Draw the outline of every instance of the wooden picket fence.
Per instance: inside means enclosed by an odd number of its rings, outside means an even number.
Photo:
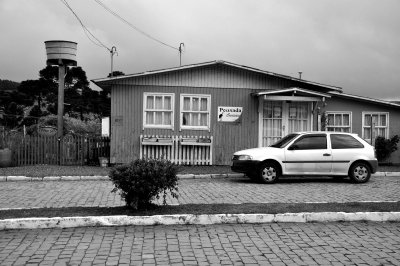
[[[69,134],[60,139],[55,136],[50,136],[34,135],[32,136],[20,134],[13,134],[4,137],[7,144],[12,151],[13,161],[13,165],[17,166],[42,164],[61,165],[89,165],[99,164],[99,157],[109,157],[110,153],[110,142],[109,138],[99,137],[91,137]]]
[[[213,137],[211,136],[168,136],[140,135],[140,158],[148,158],[161,159],[161,158],[169,160],[173,163],[187,165],[212,165]]]

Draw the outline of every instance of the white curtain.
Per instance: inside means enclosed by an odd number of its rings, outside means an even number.
[[[146,103],[147,101],[146,109],[154,109],[154,96],[147,96],[147,100]]]
[[[208,110],[208,98],[192,97],[184,97],[183,100],[183,125],[194,126],[207,126],[208,124],[208,119],[209,115]],[[189,112],[184,112],[186,111],[191,111]],[[208,113],[203,113],[203,112],[207,112]]]
[[[309,120],[308,103],[304,102],[295,102],[289,104],[289,129],[287,133],[303,131],[305,131],[309,130],[308,126],[309,124]]]
[[[199,105],[199,98],[197,98],[193,97],[192,100],[192,111],[198,111],[200,110]]]
[[[183,110],[186,111],[190,111],[190,97],[184,97],[183,100]]]
[[[154,95],[149,95],[146,99],[146,113],[145,117],[147,125],[171,125],[172,121],[172,96]]]
[[[282,137],[282,102],[264,102],[263,123],[263,146],[268,146],[272,144],[278,140]]]

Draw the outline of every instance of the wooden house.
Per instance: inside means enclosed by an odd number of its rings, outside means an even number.
[[[254,147],[269,145],[286,134],[297,131],[326,130],[353,132],[366,139],[374,139],[378,134],[387,137],[400,133],[400,123],[393,123],[400,120],[400,105],[374,99],[346,94],[339,87],[327,85],[223,61],[209,62],[134,74],[93,80],[100,88],[111,91],[111,163],[125,163],[134,159],[147,157],[168,159],[180,164],[200,164],[229,165],[233,153],[238,150]],[[400,161],[398,154],[395,160]]]

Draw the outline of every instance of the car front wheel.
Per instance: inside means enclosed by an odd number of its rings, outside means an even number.
[[[349,173],[351,180],[356,183],[365,183],[369,181],[371,175],[371,171],[369,166],[365,163],[361,162],[355,162],[351,167]]]
[[[262,165],[259,171],[259,180],[263,183],[270,184],[275,183],[278,179],[280,175],[280,170],[276,163],[268,162]]]

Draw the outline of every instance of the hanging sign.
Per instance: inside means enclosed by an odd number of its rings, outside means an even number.
[[[218,109],[218,122],[240,122],[243,110],[243,108],[241,107],[227,107],[219,106]]]

